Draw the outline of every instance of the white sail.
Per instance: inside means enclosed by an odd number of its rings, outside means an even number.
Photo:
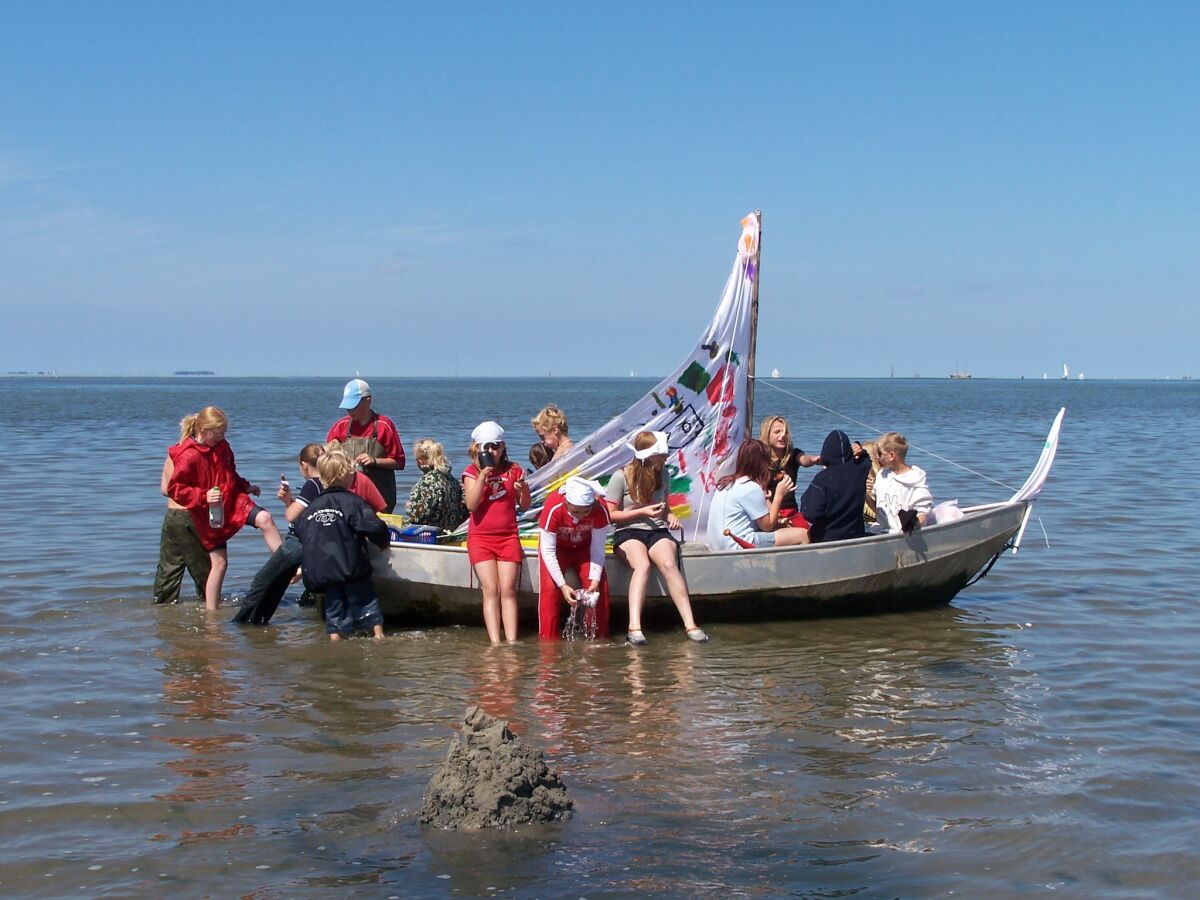
[[[1070,378],[1067,363],[1064,362],[1063,367],[1063,372],[1061,378],[1065,380]]]
[[[752,213],[742,220],[743,228],[733,266],[712,321],[691,352],[677,368],[634,405],[589,435],[577,441],[573,450],[534,473],[528,480],[537,506],[572,474],[603,480],[633,457],[627,443],[639,429],[667,432],[670,451],[667,468],[671,476],[671,507],[682,523],[685,540],[704,539],[710,494],[714,491],[718,472],[732,459],[743,438],[748,387],[747,366],[750,349],[750,322],[759,238],[758,217]]]
[[[1052,425],[1047,437],[1041,454],[1033,470],[1022,487],[1010,499],[1010,503],[1032,500],[1039,494],[1051,470],[1057,449],[1060,430],[1066,411],[1065,407],[1060,409]]]

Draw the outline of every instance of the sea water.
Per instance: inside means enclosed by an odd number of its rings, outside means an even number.
[[[239,627],[191,602],[157,608],[149,601],[163,510],[157,474],[180,417],[211,402],[226,409],[240,472],[264,487],[263,506],[279,515],[273,489],[304,443],[321,439],[339,413],[340,379],[67,379],[1,379],[0,677],[5,711],[0,737],[0,892],[5,896],[216,896],[625,895],[995,896],[1054,891],[1066,896],[1185,896],[1200,878],[1200,679],[1196,494],[1189,460],[1200,441],[1200,387],[1194,382],[867,380],[763,381],[755,412],[788,416],[798,445],[814,453],[831,427],[868,438],[871,427],[903,431],[917,447],[909,459],[927,469],[935,497],[969,503],[1001,499],[1026,477],[1058,406],[1068,406],[1059,457],[1021,548],[948,606],[915,613],[792,623],[705,626],[713,641],[697,646],[676,629],[651,633],[640,650],[613,641],[540,642],[528,631],[517,646],[489,648],[483,628],[389,630],[388,640],[329,643],[312,613],[289,596],[268,628]],[[502,716],[560,772],[577,806],[570,823],[467,835],[430,832],[415,824],[424,788],[468,706]],[[394,419],[408,448],[423,435],[442,440],[458,473],[471,427],[489,417],[505,424],[517,460],[534,440],[527,421],[548,401],[565,408],[576,438],[618,412],[652,385],[644,380],[372,379],[376,408]],[[231,542],[227,592],[243,590],[267,554],[261,537],[249,528]],[[812,403],[854,416],[850,424]]]

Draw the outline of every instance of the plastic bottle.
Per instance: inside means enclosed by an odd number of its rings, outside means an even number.
[[[224,525],[224,519],[223,496],[221,501],[218,505],[209,505],[208,516],[209,526],[214,529],[221,529]]]

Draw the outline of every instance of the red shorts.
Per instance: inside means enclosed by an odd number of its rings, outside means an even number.
[[[779,520],[781,523],[786,521],[793,527],[807,530],[810,528],[810,524],[804,516],[797,509],[781,509],[779,515]]]
[[[476,534],[468,533],[467,550],[471,565],[491,560],[515,563],[522,563],[524,559],[524,552],[516,533],[507,535]]]

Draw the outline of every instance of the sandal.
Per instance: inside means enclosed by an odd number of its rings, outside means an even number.
[[[627,635],[626,646],[643,646],[648,643],[646,638],[641,630],[637,630],[635,631],[629,631]]]
[[[687,637],[694,642],[700,643],[704,643],[710,640],[709,636],[699,627],[686,630]]]

